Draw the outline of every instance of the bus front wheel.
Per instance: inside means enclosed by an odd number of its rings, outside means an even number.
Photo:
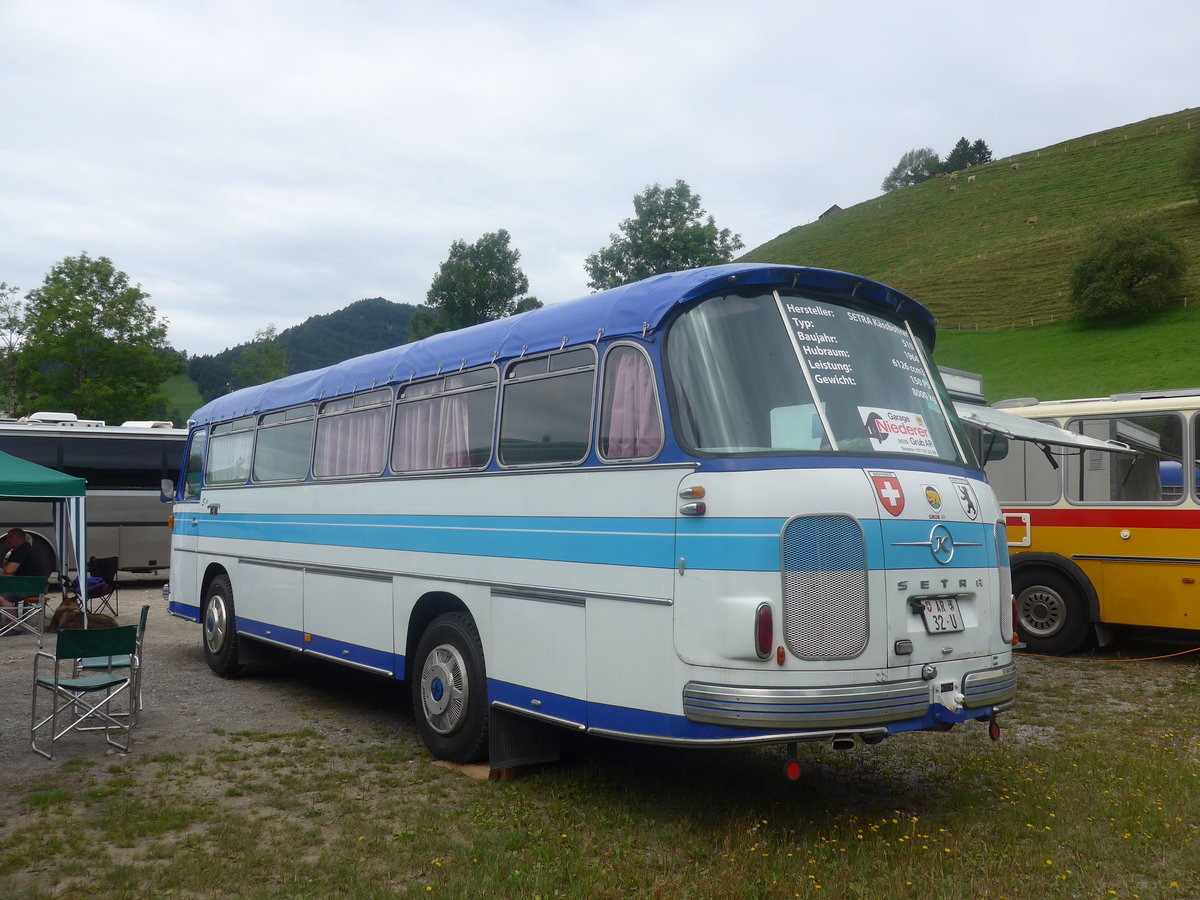
[[[222,574],[214,578],[206,592],[202,619],[204,650],[207,663],[214,673],[221,675],[233,675],[241,669],[238,657],[238,641],[232,588],[228,575]]]
[[[413,706],[417,727],[426,746],[435,757],[459,763],[473,762],[483,757],[487,749],[488,716],[486,683],[482,644],[472,619],[463,612],[444,613],[434,619],[422,636],[418,646],[411,679]]]
[[[1090,624],[1087,604],[1081,590],[1068,578],[1058,573],[1044,570],[1014,574],[1017,622],[1021,638],[1030,651],[1054,654],[1068,654],[1083,648],[1087,642]]]

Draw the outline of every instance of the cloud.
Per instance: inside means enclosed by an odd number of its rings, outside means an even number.
[[[1027,2],[978,9],[851,2],[828,7],[782,2],[469,2],[439,6],[409,2],[189,3],[10,0],[0,8],[0,69],[9,135],[0,148],[0,280],[34,288],[54,263],[68,255],[106,256],[149,292],[177,347],[201,354],[246,341],[269,322],[281,329],[370,295],[419,304],[452,242],[507,228],[535,294],[546,303],[587,293],[583,258],[605,245],[645,185],[685,179],[709,212],[753,247],[838,205],[867,201],[903,151],[929,145],[944,155],[960,136],[985,139],[999,156],[1188,107],[1200,70],[1191,42],[1200,18],[1191,2],[1149,2],[1132,15],[1124,4],[1092,3],[1087,13]]]

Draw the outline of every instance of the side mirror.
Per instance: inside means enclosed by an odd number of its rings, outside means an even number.
[[[173,480],[168,478],[163,478],[160,483],[160,501],[166,503],[174,502],[175,496],[175,486]]]

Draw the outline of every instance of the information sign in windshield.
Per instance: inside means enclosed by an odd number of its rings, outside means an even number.
[[[821,402],[839,449],[858,450],[952,458],[957,455],[950,432],[921,354],[906,329],[883,317],[814,300],[782,298],[782,311],[792,335],[800,363],[805,368],[814,391]]]

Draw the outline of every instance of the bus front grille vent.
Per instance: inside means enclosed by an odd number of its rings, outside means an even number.
[[[863,652],[869,638],[866,543],[862,528],[853,517],[836,515],[799,516],[786,524],[782,536],[782,565],[784,608],[784,637],[789,651],[797,657],[814,660],[853,658]]]
[[[995,540],[999,578],[999,617],[1000,633],[1006,643],[1011,643],[1013,630],[1013,614],[1011,568],[1010,568],[1006,526],[1003,519],[996,524],[995,531]]]

